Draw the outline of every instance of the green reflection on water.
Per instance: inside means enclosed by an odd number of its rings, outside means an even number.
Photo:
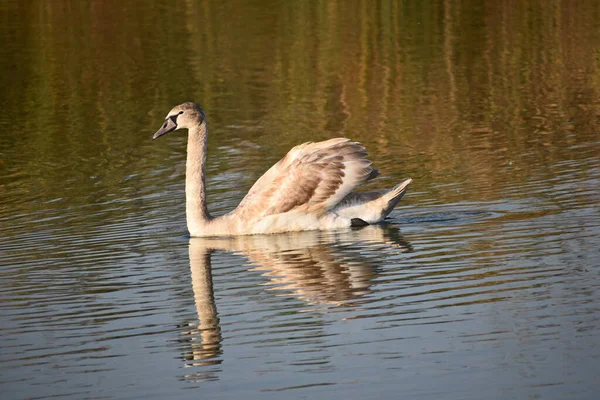
[[[235,161],[220,152],[224,145],[243,148],[252,173],[241,182],[246,186],[296,143],[344,135],[366,143],[377,166],[389,177],[380,185],[389,185],[401,177],[413,176],[416,190],[431,187],[430,197],[445,201],[492,199],[502,197],[506,186],[525,185],[528,180],[552,178],[551,165],[564,160],[585,160],[590,154],[589,143],[597,143],[600,112],[600,5],[596,2],[426,2],[329,2],[199,1],[172,2],[112,1],[23,2],[11,1],[3,5],[0,33],[6,42],[1,63],[3,117],[1,147],[4,185],[14,182],[24,204],[64,197],[84,205],[99,184],[109,194],[119,193],[124,179],[159,168],[170,153],[163,146],[150,148],[149,137],[171,106],[184,100],[196,100],[207,109],[211,123],[212,175],[236,169]],[[437,186],[470,181],[458,192]],[[182,141],[173,148],[183,155]]]
[[[411,384],[452,394],[458,370],[501,397],[514,385],[522,393],[574,393],[575,385],[591,393],[594,358],[594,316],[588,305],[597,303],[594,276],[597,260],[600,121],[600,1],[309,1],[42,1],[3,0],[0,4],[0,227],[7,352],[20,364],[5,364],[6,382],[22,383],[29,398],[38,387],[42,396],[88,389],[72,371],[89,371],[89,363],[76,352],[96,352],[101,356],[141,354],[138,337],[122,342],[119,332],[138,333],[152,343],[148,358],[128,357],[99,361],[109,372],[94,372],[93,382],[127,381],[127,387],[139,391],[147,382],[168,391],[175,366],[158,357],[173,328],[169,318],[195,322],[179,328],[186,337],[181,352],[190,364],[227,361],[228,372],[210,377],[235,382],[240,391],[255,387],[257,361],[244,352],[278,325],[267,316],[287,301],[284,316],[306,309],[309,302],[354,304],[369,325],[380,326],[370,350],[358,336],[317,334],[325,345],[315,348],[292,342],[293,350],[316,350],[321,358],[331,344],[357,357],[337,360],[341,372],[326,377],[339,382],[370,380],[391,394]],[[172,106],[193,99],[208,111],[211,132],[208,165],[209,202],[217,214],[235,206],[258,176],[298,143],[343,135],[365,143],[383,176],[371,185],[387,188],[408,176],[415,180],[391,223],[401,229],[414,252],[400,258],[391,251],[375,249],[373,262],[341,266],[338,246],[325,241],[284,253],[221,247],[249,257],[253,272],[227,254],[216,257],[220,295],[216,302],[209,268],[196,268],[186,249],[183,185],[185,136],[173,133],[157,144],[150,139]],[[277,361],[287,373],[280,386],[295,385],[307,370],[286,364],[289,353],[276,348],[257,364],[268,372]],[[397,375],[379,375],[398,368],[379,351],[385,342],[415,336],[396,353],[410,366]],[[337,317],[322,313],[308,318],[347,333],[349,325],[337,325]],[[366,238],[359,237],[346,245],[364,257]],[[24,356],[43,358],[59,367],[45,369]],[[482,334],[492,347],[459,339]],[[301,327],[307,323],[282,318],[278,326]],[[347,391],[353,396],[373,386],[352,384]],[[427,346],[449,352],[428,360]],[[220,326],[216,316],[217,305],[230,320]],[[237,319],[241,303],[248,302],[247,318]],[[168,332],[158,340],[149,333],[155,328]],[[190,260],[192,285],[182,271]],[[493,302],[494,308],[460,308]],[[513,370],[529,378],[517,383]],[[372,339],[364,325],[353,325]],[[449,318],[440,308],[455,312]]]

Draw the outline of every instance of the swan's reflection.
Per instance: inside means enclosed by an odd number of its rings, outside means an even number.
[[[191,366],[217,364],[221,362],[222,338],[213,290],[211,264],[211,254],[219,249],[243,255],[255,266],[253,270],[262,272],[269,280],[268,289],[283,295],[292,294],[306,303],[313,309],[352,304],[351,300],[356,299],[368,293],[378,270],[382,249],[388,252],[405,252],[412,249],[402,238],[397,228],[374,224],[360,229],[329,232],[323,231],[311,231],[277,235],[261,235],[224,238],[190,238],[189,251],[192,283],[199,322],[197,330],[192,331],[191,352],[186,355],[186,360],[191,361]]]
[[[222,353],[221,346],[222,336],[214,296],[212,277],[211,258],[212,249],[208,248],[196,239],[190,240],[189,250],[192,284],[194,295],[195,303],[199,321],[198,328],[190,332],[192,339],[191,345],[192,349],[191,353],[187,355],[186,359],[192,361],[191,366],[217,364],[222,361],[217,357]]]

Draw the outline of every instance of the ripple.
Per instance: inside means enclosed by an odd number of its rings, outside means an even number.
[[[0,31],[8,39],[2,48],[3,110],[0,123],[0,381],[6,397],[17,398],[258,398],[386,398],[390,397],[464,399],[481,398],[594,398],[600,355],[599,332],[600,165],[598,131],[598,6],[593,2],[571,2],[568,7],[486,3],[485,8],[446,2],[437,7],[379,2],[375,8],[352,2],[283,2],[275,7],[254,7],[238,2],[157,2],[150,7],[94,3],[88,5],[7,1]],[[207,164],[210,211],[217,216],[235,207],[256,179],[295,144],[345,135],[365,144],[382,176],[367,186],[374,189],[390,187],[406,177],[415,179],[408,193],[384,225],[353,230],[222,239],[190,239],[185,226],[185,134],[173,133],[155,143],[149,137],[173,102],[193,98],[205,105],[211,122]]]

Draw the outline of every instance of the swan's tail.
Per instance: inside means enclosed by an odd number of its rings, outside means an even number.
[[[391,190],[387,193],[382,196],[381,199],[384,203],[384,207],[382,211],[382,220],[389,214],[402,198],[406,192],[410,183],[413,181],[410,178],[397,185]]]
[[[367,223],[372,224],[382,221],[393,209],[405,194],[409,185],[413,179],[408,179],[389,190],[373,192],[351,193],[339,204],[335,208],[334,212],[342,217],[353,219],[359,219]]]

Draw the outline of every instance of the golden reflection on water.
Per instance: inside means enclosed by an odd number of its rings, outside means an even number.
[[[41,198],[58,198],[50,182],[63,180],[68,172],[77,169],[72,183],[75,195],[85,178],[104,170],[109,178],[102,182],[115,190],[129,171],[152,170],[160,165],[160,158],[142,156],[140,149],[150,145],[144,131],[164,117],[164,110],[183,100],[195,100],[205,106],[212,124],[211,153],[219,157],[218,149],[233,139],[260,146],[252,173],[257,175],[297,143],[343,135],[365,143],[376,163],[382,162],[387,175],[411,176],[424,186],[470,181],[478,183],[462,192],[438,190],[439,201],[462,200],[465,193],[474,200],[501,198],[503,186],[524,184],[530,175],[529,165],[547,165],[564,159],[584,157],[571,146],[598,141],[597,125],[600,119],[600,4],[596,2],[442,2],[420,7],[418,2],[276,2],[265,7],[236,0],[218,3],[188,0],[176,8],[159,2],[155,7],[143,7],[143,2],[42,2],[20,4],[24,17],[24,32],[4,32],[16,43],[28,46],[28,52],[15,54],[19,69],[4,76],[6,114],[14,115],[24,111],[31,117],[23,120],[25,132],[14,138],[3,163],[12,172],[18,164],[26,174],[38,177]],[[232,167],[226,160],[214,166],[220,172]],[[75,18],[87,22],[77,25],[67,23]],[[132,152],[123,160],[124,147]],[[243,182],[249,186],[255,175]]]
[[[337,395],[372,395],[370,382],[378,382],[384,398],[403,388],[409,397],[428,397],[430,389],[447,392],[449,398],[465,398],[465,378],[500,398],[513,389],[516,397],[573,397],[593,393],[597,317],[588,305],[597,303],[598,205],[600,134],[600,1],[342,1],[242,1],[33,1],[5,0],[0,7],[0,104],[0,248],[6,304],[2,338],[12,363],[3,363],[4,384],[19,386],[22,397],[68,395],[86,397],[97,388],[89,382],[105,382],[106,397],[166,397],[183,354],[191,380],[222,380],[201,390],[222,394],[222,381],[235,382],[242,394],[277,387],[296,387],[298,380],[336,382]],[[382,175],[370,189],[388,187],[409,176],[415,181],[391,221],[403,234],[388,228],[274,239],[247,238],[221,241],[190,240],[189,257],[193,285],[181,280],[181,256],[167,239],[185,236],[184,192],[185,135],[172,134],[157,146],[149,138],[172,105],[191,100],[204,105],[209,117],[208,194],[214,215],[233,209],[258,177],[297,143],[343,135],[364,143]],[[289,327],[308,328],[303,318],[312,319],[319,332],[288,333]],[[101,356],[93,373],[85,355],[100,346]],[[162,346],[184,331],[184,350]],[[242,301],[262,306],[241,319]],[[246,257],[251,270],[235,264],[233,253]],[[303,334],[323,339],[316,347],[306,346]],[[194,289],[195,312],[180,311],[192,304],[188,289]],[[214,297],[213,273],[225,295]],[[195,322],[174,329],[172,322],[191,319]],[[232,272],[211,268],[224,260]],[[514,375],[521,365],[528,376]]]

